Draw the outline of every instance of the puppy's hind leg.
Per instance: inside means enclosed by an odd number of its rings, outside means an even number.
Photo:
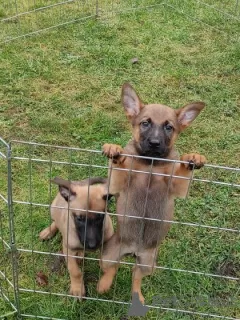
[[[143,295],[142,294],[141,290],[142,278],[153,273],[155,265],[156,256],[157,250],[157,248],[153,248],[151,249],[144,249],[138,253],[136,264],[133,269],[132,286],[132,292],[138,293],[139,299],[143,305],[145,300]]]
[[[126,254],[131,252],[129,247],[121,242],[117,234],[114,234],[106,244],[105,244],[102,256],[100,262],[100,266],[104,274],[103,275],[99,281],[97,286],[97,290],[99,293],[103,293],[109,290],[112,284],[114,277],[117,272],[119,264],[120,259]]]
[[[44,229],[40,232],[39,236],[41,240],[46,240],[50,239],[56,234],[58,229],[55,222],[53,221],[51,225],[48,227]]]

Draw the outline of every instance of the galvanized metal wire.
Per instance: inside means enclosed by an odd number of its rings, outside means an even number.
[[[95,171],[106,172],[109,168],[106,163],[95,161],[101,154],[101,150],[90,150],[15,140],[7,143],[0,136],[0,165],[5,168],[6,178],[5,186],[0,192],[0,259],[2,257],[0,268],[0,294],[4,301],[9,304],[11,310],[4,313],[5,317],[14,315],[20,318],[56,319],[65,320],[54,316],[52,306],[50,312],[52,316],[47,316],[30,313],[25,310],[21,310],[21,293],[44,295],[48,297],[51,305],[54,297],[71,299],[66,301],[65,306],[69,315],[71,311],[70,301],[74,297],[65,292],[57,292],[56,282],[49,275],[49,290],[39,290],[34,278],[29,278],[27,285],[21,281],[22,271],[19,264],[19,255],[30,255],[28,269],[33,275],[37,273],[36,257],[53,259],[55,257],[74,257],[68,254],[63,254],[55,252],[50,240],[46,249],[41,249],[35,244],[34,213],[36,209],[45,209],[48,213],[45,223],[51,223],[50,212],[50,206],[54,193],[49,182],[46,192],[47,196],[41,201],[34,195],[37,191],[35,185],[34,166],[47,166],[49,176],[45,175],[46,180],[53,177],[55,165],[64,167],[67,179],[71,180],[75,174],[76,169],[85,170],[87,177],[93,176]],[[124,12],[143,10],[155,10],[156,14],[161,14],[166,7],[183,15],[187,18],[225,34],[230,38],[240,37],[237,33],[231,33],[231,25],[240,26],[240,7],[239,0],[230,0],[226,7],[225,2],[204,0],[193,1],[193,7],[215,13],[220,19],[221,23],[216,24],[212,20],[199,18],[197,10],[190,12],[186,9],[187,0],[180,1],[176,0],[155,1],[145,0],[140,2],[134,0],[130,1],[82,0],[48,0],[23,2],[15,0],[0,2],[0,9],[4,14],[0,19],[0,43],[4,43],[35,35],[77,22],[83,22],[89,19],[110,19],[113,15]],[[230,194],[236,193],[239,198],[240,183],[239,178],[240,168],[236,168],[212,164],[206,164],[205,169],[210,171],[210,176],[204,176],[178,177],[179,179],[190,180],[190,186],[189,193],[193,184],[197,183],[205,186],[205,193],[211,193],[211,187],[218,188],[226,188],[227,194],[221,209],[221,222],[212,223],[202,221],[203,212],[197,221],[181,218],[175,220],[155,219],[133,216],[127,212],[127,198],[125,212],[121,215],[124,219],[128,218],[166,222],[178,228],[184,227],[200,231],[205,230],[215,235],[214,246],[221,235],[229,235],[239,242],[240,225],[225,224],[225,220],[229,221],[225,213],[231,201]],[[154,269],[190,276],[214,279],[239,283],[240,278],[236,275],[226,275],[190,267],[183,268],[165,265],[157,265]],[[206,318],[240,320],[238,314],[234,317],[215,313],[211,311],[207,312],[179,307],[167,307],[163,305],[146,305],[151,309]],[[17,207],[28,213],[29,230],[31,234],[31,243],[27,244],[18,240],[20,236],[16,221]],[[21,164],[27,169],[28,199],[21,198],[14,186],[13,173],[17,175],[21,173]],[[118,272],[113,285],[113,295],[108,299],[88,295],[85,300],[127,306],[132,302],[118,298],[117,291],[118,287],[117,280],[120,276]],[[176,176],[131,169],[110,168],[111,170],[128,171],[129,182],[131,173],[142,174],[149,174],[149,181],[152,176],[161,176],[170,177],[169,181]],[[83,273],[88,262],[99,262],[100,258],[85,255],[85,244],[83,257],[76,257],[83,262],[81,268]],[[120,261],[120,257],[116,261],[108,260],[130,268],[137,263],[126,261]],[[82,160],[77,162],[74,158],[75,153],[88,155]],[[117,213],[107,212],[107,206],[104,213],[96,211],[88,211],[94,213],[103,214],[108,213],[110,217],[115,218]],[[48,151],[40,156],[34,149],[43,148]],[[57,155],[60,151],[69,153],[67,157]],[[188,211],[186,200],[181,211]],[[223,172],[223,176],[214,176],[217,171]],[[184,162],[168,160],[174,164]],[[69,204],[68,213],[68,220],[71,207]],[[146,268],[146,264],[137,264]],[[148,202],[146,195],[145,207]],[[102,253],[103,243],[99,252]],[[98,279],[101,273],[100,268],[98,274]]]
[[[48,295],[50,300],[55,296],[73,298],[68,292],[60,293],[53,289],[47,290],[39,290],[35,282],[33,282],[33,287],[22,286],[19,280],[18,254],[31,254],[29,266],[35,275],[37,271],[35,263],[36,256],[48,257],[51,259],[54,257],[75,257],[67,254],[53,252],[50,242],[47,250],[38,250],[35,246],[34,224],[33,217],[34,208],[44,208],[49,210],[53,193],[51,185],[49,182],[49,191],[48,202],[35,202],[34,195],[36,192],[33,182],[36,177],[33,171],[34,165],[47,165],[50,174],[49,179],[53,178],[54,165],[64,165],[67,169],[66,174],[68,179],[71,180],[73,175],[72,168],[77,167],[82,167],[87,168],[87,177],[93,176],[93,169],[104,170],[117,170],[105,164],[95,164],[95,156],[101,156],[101,150],[88,150],[80,148],[74,148],[14,140],[8,144],[0,138],[0,142],[6,150],[0,158],[5,162],[8,174],[7,197],[0,191],[0,199],[3,204],[7,206],[9,215],[8,215],[10,235],[9,241],[5,238],[2,224],[0,224],[0,241],[3,247],[7,248],[11,253],[12,275],[10,279],[6,268],[0,271],[0,277],[5,281],[7,289],[1,288],[3,298],[9,303],[13,310],[12,312],[23,318],[31,318],[33,315],[21,311],[20,298],[21,293]],[[205,185],[213,185],[217,188],[224,187],[237,192],[240,190],[239,176],[240,168],[221,166],[210,164],[206,164],[205,168],[213,172],[220,170],[224,171],[230,177],[225,181],[223,176],[217,179],[211,174],[211,178],[196,178],[193,173],[190,179],[190,189],[192,183],[196,182]],[[120,216],[136,219],[160,221],[175,225],[201,229],[207,229],[216,233],[215,241],[217,241],[217,235],[221,232],[236,235],[240,235],[240,228],[225,227],[220,225],[211,225],[187,221],[180,219],[175,220],[153,219],[145,217],[139,217],[133,216],[127,212],[125,207],[125,213]],[[14,212],[14,206],[20,206],[23,208],[28,208],[29,226],[31,233],[31,241],[28,248],[16,242],[16,232]],[[26,164],[28,180],[29,197],[28,201],[24,201],[18,198],[17,194],[13,195],[12,178],[12,163],[15,163],[14,168],[21,168],[21,164]],[[240,279],[238,276],[221,274],[199,270],[171,267],[164,265],[156,265],[156,271],[160,270],[179,273],[199,277],[205,277],[228,281],[234,281],[238,282]],[[146,305],[150,308],[163,311],[187,314],[210,318],[235,320],[240,319],[209,312],[201,312],[197,310],[190,310],[179,307],[174,308],[161,305]],[[87,296],[86,300],[96,301],[104,303],[119,304],[128,306],[131,302],[117,299],[117,283],[115,280],[112,299],[106,299],[99,297]],[[85,263],[92,261],[99,262],[100,258],[85,255],[85,245],[83,257],[78,256],[74,258],[82,261],[82,271],[84,274]],[[104,260],[111,262],[116,262],[122,265],[130,267],[135,265],[135,262],[125,261],[120,261],[120,257],[116,260]],[[62,161],[55,152],[59,151],[68,152],[69,159]],[[139,173],[145,173],[149,175],[149,180],[154,174],[151,169],[149,172],[132,170],[132,166],[128,171],[129,177],[132,172]],[[73,153],[85,154],[83,163],[76,162]],[[37,158],[35,152],[37,148],[43,148],[49,152],[43,152],[41,156]],[[41,319],[59,319],[52,316],[34,315],[34,317]],[[227,197],[223,211],[225,211],[229,203],[229,197]],[[116,217],[117,213],[107,212],[112,217]],[[183,161],[169,160],[174,165],[179,162]],[[103,212],[87,210],[89,212],[103,214]],[[125,154],[126,158],[130,156],[133,160],[135,156]],[[175,176],[171,175],[162,175],[170,177],[169,181]],[[139,266],[147,267],[148,265],[138,263]],[[71,205],[68,206],[68,216],[71,209]],[[51,222],[50,215],[46,222]],[[10,293],[13,290],[13,301]],[[63,208],[59,206],[54,206],[57,208]],[[103,246],[100,251],[102,252]]]
[[[180,2],[176,0],[161,0],[156,3],[150,0],[146,0],[139,2],[134,0],[117,2],[113,1],[97,0],[88,0],[84,1],[78,0],[65,0],[67,1],[55,0],[50,1],[45,0],[25,3],[17,0],[11,2],[6,1],[2,1],[0,5],[0,10],[4,13],[2,18],[0,18],[0,26],[3,32],[0,38],[0,43],[5,43],[25,37],[36,35],[44,31],[49,31],[53,29],[89,19],[98,18],[102,18],[106,19],[110,17],[114,14],[131,11],[153,9],[160,9],[165,7],[169,7],[187,16],[192,20],[198,21],[222,32],[226,32],[223,24],[218,26],[202,20],[197,16],[188,13],[185,9],[186,0]],[[218,3],[214,4],[208,1],[203,1],[199,0],[192,3],[194,6],[201,7],[210,11],[213,11],[220,16],[224,17],[227,25],[230,20],[239,23],[240,19],[239,8],[239,0],[231,0],[226,7]],[[41,19],[46,16],[52,19]]]

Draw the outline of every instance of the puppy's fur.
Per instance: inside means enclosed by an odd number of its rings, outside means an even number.
[[[122,103],[133,130],[133,138],[124,149],[120,146],[106,143],[103,147],[103,152],[110,160],[111,171],[109,175],[109,192],[117,196],[117,208],[118,220],[117,231],[106,245],[102,257],[101,267],[104,273],[98,284],[98,290],[101,294],[110,288],[118,267],[118,263],[103,261],[108,260],[118,261],[124,254],[132,253],[136,255],[136,264],[133,271],[133,292],[137,292],[142,303],[144,303],[144,298],[141,292],[141,283],[144,276],[152,273],[156,259],[158,247],[169,231],[170,223],[157,220],[173,220],[174,197],[185,197],[189,186],[189,180],[178,178],[179,176],[191,178],[193,167],[198,168],[202,167],[206,161],[205,157],[198,154],[185,154],[179,159],[188,163],[175,163],[167,160],[178,160],[179,156],[175,149],[174,144],[178,136],[198,115],[204,107],[204,102],[195,102],[177,110],[161,104],[154,104],[144,105],[135,91],[129,84],[124,84],[122,90]],[[117,168],[128,169],[124,171],[113,170]],[[142,156],[151,158],[137,158],[133,156]],[[133,155],[128,158],[121,154]]]
[[[63,253],[67,255],[66,259],[71,281],[70,294],[80,298],[85,295],[84,281],[80,270],[78,264],[79,259],[71,256],[78,256],[83,257],[84,249],[89,250],[95,250],[104,242],[110,239],[113,234],[113,228],[111,219],[109,215],[105,214],[90,212],[92,211],[105,212],[106,206],[107,194],[106,179],[100,178],[92,178],[77,182],[70,182],[56,177],[53,182],[59,185],[59,192],[55,198],[51,206],[51,217],[53,221],[51,225],[45,229],[40,234],[40,239],[44,240],[52,238],[59,229],[62,235]]]

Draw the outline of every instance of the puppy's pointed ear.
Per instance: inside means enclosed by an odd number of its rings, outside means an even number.
[[[58,185],[59,187],[59,191],[62,197],[68,202],[72,201],[76,196],[76,192],[73,191],[71,187],[71,182],[58,177],[56,177],[50,181]]]
[[[194,120],[199,114],[205,106],[205,103],[203,102],[194,102],[192,103],[187,105],[177,110],[176,111],[177,116],[179,125],[180,125],[180,131],[182,131],[191,124]]]
[[[59,191],[62,197],[68,202],[72,201],[76,196],[76,192],[74,192],[71,188],[67,188],[63,186],[59,186]]]
[[[125,83],[124,85],[123,83],[122,89],[121,100],[127,115],[130,120],[131,120],[137,116],[140,112],[140,111],[144,106],[144,104],[143,104],[135,91],[129,83]]]
[[[115,195],[111,194],[104,194],[102,197],[103,200],[107,201],[111,200],[111,198]]]

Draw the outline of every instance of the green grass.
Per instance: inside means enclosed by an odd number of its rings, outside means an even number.
[[[120,104],[120,89],[123,81],[131,81],[145,102],[159,102],[177,108],[193,100],[206,101],[207,107],[192,126],[184,132],[177,143],[180,153],[199,152],[206,155],[208,163],[235,167],[239,166],[239,107],[240,63],[239,24],[237,20],[191,0],[183,1],[170,0],[166,5],[147,10],[105,16],[108,2],[101,4],[103,18],[89,20],[39,34],[39,35],[13,41],[0,48],[0,136],[9,142],[14,139],[65,146],[100,150],[103,143],[108,142],[126,144],[130,137],[130,129]],[[62,150],[41,146],[31,147],[13,142],[13,156],[42,159],[48,162],[13,160],[13,197],[15,201],[22,201],[49,204],[57,189],[53,187],[51,191],[48,181],[50,177],[58,175],[80,179],[90,175],[107,175],[106,169],[89,167],[89,163],[106,166],[107,162],[101,155],[86,152]],[[159,266],[240,277],[240,242],[238,233],[175,224],[161,247],[158,262]],[[151,304],[154,296],[177,299],[177,304],[171,305],[171,301],[165,299],[165,307],[169,307],[240,318],[239,282],[231,280],[167,270],[159,270],[152,276],[144,279],[143,290],[147,303]],[[235,188],[221,186],[210,183],[194,182],[187,200],[176,200],[175,220],[219,227],[239,229],[239,191]],[[123,319],[127,312],[125,305],[90,300],[78,304],[74,299],[38,293],[20,292],[21,313],[67,319]],[[67,294],[69,285],[69,278],[65,269],[51,273],[51,256],[20,251],[18,256],[19,288]],[[39,242],[38,234],[50,221],[48,208],[18,204],[14,204],[14,215],[16,243],[18,249],[58,252],[60,248],[60,235],[47,243]],[[113,289],[103,296],[97,296],[96,285],[99,274],[98,261],[86,260],[84,266],[88,297],[130,302],[131,267],[123,264],[118,273]],[[54,11],[43,11],[38,14],[24,16],[18,20],[0,24],[3,39],[16,35],[20,22],[21,34],[62,22],[59,7]],[[195,175],[202,178],[239,184],[239,175],[222,169],[206,168]],[[176,312],[159,311],[151,309],[144,319],[185,320],[200,320],[204,317]],[[12,281],[10,253],[0,240],[0,270]],[[0,199],[0,236],[10,244],[7,207]],[[66,7],[64,20],[93,14],[94,8],[89,5],[77,11],[74,3]],[[233,1],[209,1],[205,2],[237,17]],[[7,181],[6,162],[0,158],[0,194],[7,196]],[[41,269],[50,279],[47,287],[39,287],[34,277]],[[0,277],[0,289],[13,301],[13,293],[7,282]],[[14,6],[0,8],[0,17],[14,16]],[[12,311],[11,305],[0,300],[0,316]],[[196,297],[207,298],[222,303],[199,304]],[[51,160],[87,164],[81,167],[66,164],[52,163]],[[28,10],[28,1],[21,1],[20,13]],[[127,8],[127,2],[115,3],[115,9]],[[39,8],[44,1],[35,1],[34,8]],[[138,57],[138,64],[130,63],[133,57]],[[155,1],[143,1],[151,6]],[[6,153],[4,147],[0,145],[0,151]],[[95,253],[88,256],[98,258]],[[10,315],[5,319],[15,319]],[[129,257],[127,261],[135,261]]]

